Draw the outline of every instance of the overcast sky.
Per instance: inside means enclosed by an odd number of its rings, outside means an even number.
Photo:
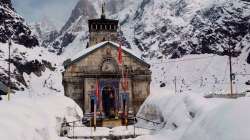
[[[27,22],[35,22],[40,21],[43,17],[47,17],[57,25],[55,26],[61,26],[65,23],[69,16],[70,16],[71,12],[78,1],[79,0],[12,0],[12,2],[14,5],[14,7],[19,14],[25,18]]]

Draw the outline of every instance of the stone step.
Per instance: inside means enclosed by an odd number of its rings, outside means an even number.
[[[102,125],[102,127],[107,127],[111,128],[119,126],[122,126],[122,122],[121,119],[111,119],[107,120],[103,120]]]

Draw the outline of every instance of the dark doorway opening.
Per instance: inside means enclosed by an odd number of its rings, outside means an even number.
[[[93,99],[91,99],[91,112],[94,112],[94,108],[95,100]]]
[[[116,110],[115,105],[115,91],[113,87],[111,86],[107,86],[103,88],[102,93],[102,98],[103,110],[105,114],[106,117],[109,118],[115,118],[115,114]]]

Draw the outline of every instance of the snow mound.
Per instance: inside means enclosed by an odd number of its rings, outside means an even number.
[[[158,131],[154,131],[153,135],[149,135],[138,137],[137,139],[149,140],[154,139],[163,140],[167,139],[172,140],[238,140],[249,140],[250,138],[249,129],[250,131],[250,112],[248,108],[250,105],[250,98],[246,97],[237,99],[206,99],[199,95],[190,93],[186,94],[178,94],[176,95],[171,92],[165,92],[163,93],[159,92],[156,96],[156,94],[151,95],[146,101],[140,110],[137,116],[141,116],[150,120],[165,123],[165,125],[161,128],[143,120],[139,120],[137,125],[148,128],[148,127],[156,129]]]
[[[65,118],[69,121],[75,120],[79,120],[82,116],[81,115],[83,114],[80,108],[70,99],[63,96],[55,96],[57,95],[30,97],[26,97],[22,96],[14,96],[11,101],[4,101],[0,102],[1,108],[5,108],[0,110],[0,139],[11,140],[55,140],[60,139],[58,136],[61,122],[63,121],[63,118]]]
[[[206,114],[203,115],[194,122],[187,130],[187,131],[182,138],[182,140],[202,140],[200,139],[207,140],[249,140],[250,138],[249,129],[250,131],[250,112],[248,108],[250,105],[250,99],[248,96],[247,98],[243,98],[232,101],[222,105],[212,110]]]
[[[209,110],[212,106],[211,104],[202,97],[197,95],[189,94],[181,94],[177,95],[169,93],[170,94],[164,94],[160,93],[156,95],[151,95],[144,104],[140,110],[138,114],[138,116],[139,116],[158,122],[166,123],[166,128],[174,130],[175,129],[181,127],[185,127],[190,124],[195,117],[200,115],[205,111]],[[143,120],[139,120],[139,124],[145,125]]]

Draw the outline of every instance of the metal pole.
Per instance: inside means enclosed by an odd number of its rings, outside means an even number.
[[[134,114],[134,138],[136,134],[135,132],[135,128],[136,116]]]
[[[74,138],[74,121],[73,123],[73,140]]]
[[[10,74],[11,76],[10,71],[10,60],[11,54],[10,56],[11,43],[11,39],[9,39],[8,45],[9,49],[8,47],[9,51],[8,54],[9,52],[8,57],[9,57],[8,60],[8,101],[10,101],[10,97],[11,87],[11,79]]]
[[[97,101],[95,101],[94,108],[94,131],[96,131],[96,110],[97,104],[96,106],[97,102],[96,104]],[[95,100],[97,100],[96,98]]]
[[[232,60],[231,51],[231,47],[229,47],[229,57],[230,71],[230,94],[233,95],[233,78],[232,75],[233,77],[232,70]]]
[[[174,80],[175,90],[175,95],[177,92],[177,79],[176,75]]]
[[[125,117],[126,129],[128,129],[128,114],[127,101],[125,101]]]

